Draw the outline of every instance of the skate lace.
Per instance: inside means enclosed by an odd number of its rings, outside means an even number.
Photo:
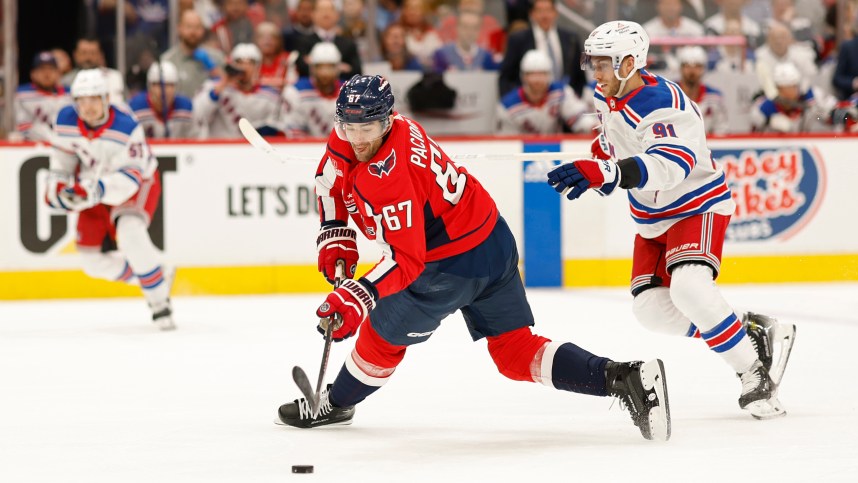
[[[299,418],[303,420],[306,419],[313,419],[312,402],[304,398],[297,400],[299,412]],[[332,409],[332,407],[327,396],[327,392],[323,392],[320,403],[319,416],[327,415]]]
[[[742,394],[746,394],[756,389],[760,385],[762,380],[760,371],[758,367],[751,367],[753,368],[740,375],[740,377],[742,384]]]

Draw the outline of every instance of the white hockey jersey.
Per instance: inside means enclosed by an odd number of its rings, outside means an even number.
[[[238,122],[240,118],[244,117],[263,134],[273,134],[277,131],[271,127],[278,125],[276,119],[281,108],[280,93],[271,87],[259,86],[248,92],[243,91],[230,87],[225,88],[218,96],[213,89],[216,81],[210,80],[204,84],[202,90],[193,98],[193,113],[198,132],[198,137],[202,139],[241,139],[242,135],[238,127]]]
[[[66,106],[58,114],[54,129],[56,137],[50,158],[50,168],[52,175],[58,178],[72,179],[77,175],[78,179],[88,179],[98,181],[103,187],[102,203],[115,206],[123,203],[136,194],[144,180],[150,179],[154,174],[158,166],[157,159],[153,156],[147,143],[142,128],[132,116],[111,105],[108,121],[102,126],[92,129],[83,123],[72,106]]]
[[[560,82],[553,82],[550,86],[546,97],[538,104],[533,104],[528,101],[522,87],[512,90],[503,97],[497,108],[497,115],[500,134],[555,134],[561,132],[564,124],[574,132],[589,132],[597,124],[595,116],[584,115],[592,111],[584,100],[575,95],[569,86]]]
[[[166,127],[163,118],[163,113],[155,111],[150,100],[147,92],[141,92],[131,99],[129,106],[143,129],[147,139],[160,139],[167,138],[167,131],[169,127],[169,137],[173,139],[187,139],[195,137],[195,128],[192,115],[192,103],[190,99],[184,96],[176,95],[173,104],[167,114],[167,120]]]
[[[803,93],[798,103],[793,108],[788,108],[772,99],[762,98],[757,101],[751,111],[751,123],[755,131],[762,132],[795,133],[808,132],[831,132],[834,128],[831,119],[832,112],[837,106],[836,99],[823,93],[814,87]]]
[[[23,135],[25,139],[35,141],[48,140],[57,114],[61,108],[72,103],[68,88],[58,84],[55,92],[46,91],[30,83],[18,87],[15,97],[15,110],[16,130]]]
[[[283,103],[282,130],[291,138],[308,136],[319,137],[328,137],[333,127],[337,96],[339,92],[339,84],[331,96],[326,96],[316,89],[310,78],[302,77],[293,85],[284,87],[282,98]]]
[[[722,168],[713,159],[707,145],[702,117],[697,106],[681,90],[677,84],[641,70],[645,85],[620,98],[605,98],[598,86],[595,92],[595,104],[600,116],[612,156],[616,160],[634,158],[641,172],[641,181],[637,187],[628,190],[631,215],[641,236],[645,238],[656,238],[679,220],[694,215],[709,212],[730,216],[736,208]]]

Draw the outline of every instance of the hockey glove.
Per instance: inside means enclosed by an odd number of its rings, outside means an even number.
[[[611,160],[610,147],[604,134],[605,133],[600,133],[593,141],[591,145],[591,154],[594,159],[603,160]]]
[[[557,192],[566,194],[567,199],[572,200],[576,199],[588,189],[593,188],[602,196],[610,195],[618,184],[620,177],[619,167],[613,161],[605,160],[582,159],[565,164],[558,167],[548,173],[548,182]]]
[[[57,197],[63,207],[70,211],[81,211],[93,207],[99,203],[104,192],[104,186],[101,181],[93,180],[82,180],[71,186],[67,186],[57,193]]]
[[[217,64],[213,61],[208,52],[201,48],[197,48],[192,54],[192,58],[202,64],[206,71],[210,71],[215,68]]]
[[[344,277],[353,278],[355,274],[359,255],[356,243],[356,231],[350,227],[342,226],[334,226],[326,228],[322,228],[317,237],[318,269],[325,277],[327,281],[333,285],[335,281],[337,260],[344,260]]]
[[[360,326],[375,306],[375,301],[371,292],[361,283],[355,280],[347,279],[342,282],[338,288],[328,295],[324,302],[318,309],[316,313],[320,318],[320,322],[317,328],[324,336],[327,324],[336,319],[334,314],[339,314],[341,322],[333,326],[332,340],[339,342],[355,334]]]
[[[70,185],[74,183],[73,177],[65,173],[52,171],[48,174],[45,198],[46,203],[52,208],[60,209],[68,211],[72,211],[69,207],[64,205],[60,199],[59,194],[67,188]]]

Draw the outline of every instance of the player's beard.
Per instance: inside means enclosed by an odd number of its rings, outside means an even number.
[[[358,161],[363,162],[367,162],[372,159],[377,152],[384,138],[378,138],[374,140],[366,143],[352,143],[352,148]]]

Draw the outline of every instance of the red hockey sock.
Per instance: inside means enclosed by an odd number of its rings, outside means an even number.
[[[487,337],[489,352],[501,374],[513,380],[534,382],[540,374],[542,349],[551,341],[544,337],[532,334],[529,327],[524,327],[492,337]]]

